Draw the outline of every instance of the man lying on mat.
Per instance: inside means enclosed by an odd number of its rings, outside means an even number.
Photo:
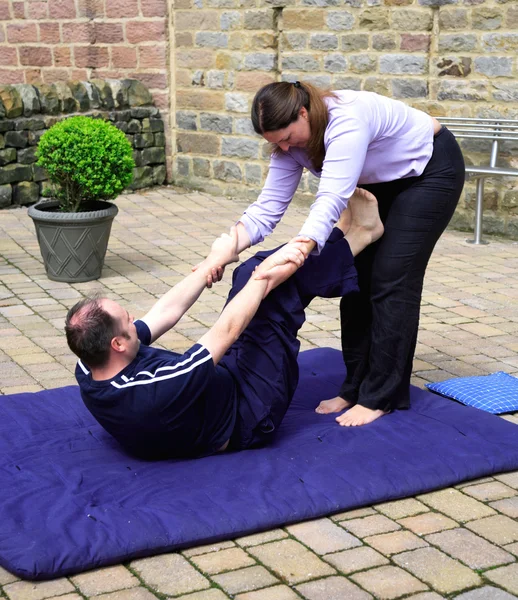
[[[214,241],[210,254],[195,270],[162,297],[141,320],[136,320],[119,304],[106,298],[87,298],[77,303],[68,313],[65,328],[69,347],[79,358],[76,375],[85,405],[96,419],[130,454],[147,459],[204,456],[228,449],[237,450],[265,444],[282,421],[298,383],[297,357],[300,345],[296,334],[305,321],[304,309],[315,296],[341,297],[358,289],[353,257],[383,233],[374,196],[359,190],[350,201],[350,211],[345,211],[319,256],[310,256],[298,271],[301,250],[296,240],[272,252],[260,252],[234,270],[232,288],[226,305],[213,327],[184,354],[148,346],[174,326],[199,297],[212,270],[238,260],[236,230]],[[276,287],[277,283],[293,273],[291,277]],[[278,265],[266,278],[265,272]]]

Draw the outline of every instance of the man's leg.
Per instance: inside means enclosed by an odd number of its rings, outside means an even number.
[[[271,292],[263,302],[254,318],[238,341],[229,351],[220,363],[232,373],[239,391],[238,421],[230,443],[233,448],[245,448],[264,443],[281,422],[294,394],[298,381],[298,369],[297,358],[300,345],[297,339],[297,334],[305,319],[304,309],[314,296],[341,297],[357,289],[356,276],[352,251],[358,252],[383,232],[374,197],[366,196],[362,201],[367,205],[359,208],[346,235],[335,229],[320,256],[309,256],[305,263],[293,276]],[[261,252],[235,270],[231,298],[243,287],[255,268],[269,253]]]

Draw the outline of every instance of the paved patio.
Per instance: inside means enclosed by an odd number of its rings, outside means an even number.
[[[410,598],[420,600],[455,597],[464,600],[503,600],[518,597],[518,472],[466,483],[452,488],[416,497],[382,504],[223,543],[150,558],[50,582],[23,582],[0,568],[0,591],[10,600],[38,600],[43,598],[117,600],[149,600],[173,597],[185,600],[296,600],[338,600]],[[169,188],[121,196],[102,280],[74,286],[46,279],[31,219],[23,208],[0,211],[0,390],[2,394],[37,390],[75,383],[73,373],[75,361],[68,350],[62,329],[66,312],[85,292],[99,291],[118,301],[137,317],[207,253],[211,241],[239,217],[247,202]],[[413,382],[420,386],[429,381],[502,370],[513,374],[518,373],[518,243],[493,239],[488,247],[465,244],[466,234],[447,232],[438,244],[427,272]],[[163,346],[186,350],[214,323],[229,289],[229,272],[224,281],[207,292],[173,332],[162,337]],[[312,303],[301,336],[303,349],[319,346],[339,347],[338,301],[319,300]],[[308,209],[294,205],[265,247],[272,247],[296,234]],[[346,531],[362,541],[362,546],[352,547]],[[518,414],[504,417],[518,424]]]

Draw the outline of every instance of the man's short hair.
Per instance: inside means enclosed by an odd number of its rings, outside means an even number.
[[[120,324],[117,319],[107,312],[102,306],[100,297],[87,297],[75,304],[68,312],[65,322],[65,331],[68,344],[71,350],[90,368],[101,367],[107,363],[110,354],[111,340],[118,335],[122,335]]]

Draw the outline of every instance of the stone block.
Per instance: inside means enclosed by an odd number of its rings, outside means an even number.
[[[221,133],[232,133],[232,118],[224,115],[219,114],[207,113],[200,113],[200,126],[202,130],[213,131]]]
[[[56,81],[52,86],[56,92],[59,103],[58,112],[62,112],[66,113],[75,112],[77,107],[76,100],[75,100],[69,87],[65,82],[61,81]]]
[[[166,157],[164,148],[152,147],[143,149],[142,154],[142,165],[156,164],[160,164],[165,163]]]
[[[167,176],[167,170],[166,165],[156,165],[152,167],[153,171],[152,178],[153,176],[153,181],[154,185],[163,185],[166,180]]]
[[[186,130],[197,131],[197,113],[193,112],[181,111],[176,111],[176,124],[178,128]]]
[[[388,9],[376,7],[364,9],[360,14],[359,26],[369,30],[385,30],[389,28],[389,13]]]
[[[431,39],[430,34],[406,34],[402,33],[401,38],[400,49],[406,51],[419,52],[428,52],[430,47]]]
[[[275,14],[273,9],[261,9],[257,10],[246,10],[244,13],[244,28],[253,30],[262,29],[260,30],[269,29],[274,29],[275,25]]]
[[[340,11],[330,11],[326,13],[326,23],[329,29],[337,31],[352,30],[355,25],[355,18],[353,14],[346,11],[342,10]]]
[[[296,55],[282,55],[282,66],[283,70],[289,70],[302,72],[313,71],[317,71],[321,70],[319,60],[312,55],[298,54]]]
[[[283,32],[281,40],[282,40],[282,46],[288,49],[293,50],[303,50],[307,48],[308,42],[308,34],[304,33],[299,33]]]
[[[392,25],[393,29],[401,31],[431,31],[433,23],[433,12],[429,9],[407,8],[409,9],[402,9],[394,10],[392,14]]]
[[[0,151],[0,167],[16,161],[17,156],[17,152],[15,148],[6,148],[1,150]]]
[[[457,4],[458,0],[418,0],[419,5],[434,7],[440,7],[446,5],[453,4]],[[478,0],[471,0],[470,3],[472,2],[476,2]]]
[[[165,134],[160,132],[154,134],[154,145],[157,146],[161,147],[165,147],[166,143]]]
[[[489,93],[487,83],[484,81],[470,80],[469,81],[463,80],[458,81],[450,80],[444,80],[440,82],[437,94],[437,99],[440,101],[450,100],[473,101],[487,101],[489,98]]]
[[[128,131],[128,123],[123,121],[118,121],[114,123],[114,126],[124,133],[127,133]]]
[[[127,132],[132,134],[139,133],[142,131],[142,124],[140,120],[136,119],[133,119],[129,121],[127,129]]]
[[[518,33],[491,33],[482,35],[482,50],[489,52],[510,53],[518,51]]]
[[[106,81],[98,79],[93,79],[89,82],[93,85],[97,92],[100,100],[101,107],[111,110],[115,107],[115,102],[112,90],[110,86]]]
[[[493,89],[493,98],[498,101],[507,102],[518,102],[518,83],[502,83],[493,81],[492,85]]]
[[[37,150],[36,146],[34,146],[24,149],[20,149],[18,152],[18,162],[22,164],[31,164],[36,162],[37,158],[36,156]]]
[[[260,165],[251,164],[247,163],[245,166],[245,181],[249,184],[256,185],[260,185],[263,180],[262,170]]]
[[[0,119],[0,132],[3,133],[7,131],[14,130],[14,121],[8,120],[1,118]],[[3,105],[1,103],[1,99],[0,101],[0,108],[3,108]]]
[[[439,37],[439,51],[444,52],[457,52],[461,51],[472,52],[476,50],[478,46],[477,36],[473,34],[441,34]]]
[[[225,94],[225,109],[233,112],[248,113],[248,99],[247,95],[240,93],[229,92]]]
[[[461,57],[459,58],[443,58],[437,64],[439,78],[440,76],[466,77],[471,74],[471,69],[472,59],[467,57]]]
[[[504,15],[502,10],[498,7],[488,7],[486,6],[482,7],[476,7],[471,10],[472,26],[474,29],[491,30],[500,28],[502,24]]]
[[[361,546],[361,542],[355,537],[328,519],[319,519],[305,523],[301,523],[287,527],[287,531],[295,538],[315,552],[320,555]]]
[[[351,52],[359,50],[364,50],[368,48],[369,42],[369,38],[368,34],[344,34],[341,38],[341,49],[346,52]]]
[[[191,153],[205,155],[219,155],[219,137],[213,134],[179,132],[177,135],[177,141],[178,151],[184,153]]]
[[[27,147],[29,143],[28,139],[29,135],[28,131],[10,131],[6,132],[5,137],[5,143],[7,147],[19,148],[23,148]]]
[[[156,107],[151,106],[149,107],[141,107],[131,108],[128,112],[127,120],[134,119],[140,119],[151,118],[155,117],[160,113]],[[121,112],[116,114],[121,114]]]
[[[277,64],[277,57],[276,53],[253,53],[245,56],[244,59],[244,65],[246,69],[253,70],[259,70],[270,71],[275,69]]]
[[[226,72],[221,70],[210,70],[205,73],[205,85],[209,88],[216,89],[220,89],[225,87],[225,76]]]
[[[391,33],[378,33],[372,35],[372,46],[374,50],[391,50],[396,48],[396,38],[395,34]]]
[[[38,184],[34,182],[28,181],[23,181],[13,186],[13,204],[22,206],[31,204],[36,203],[39,199],[40,193],[40,189]]]
[[[283,22],[285,30],[302,29],[304,30],[319,31],[324,29],[324,18],[331,29],[339,29],[342,27],[331,26],[329,22],[337,23],[341,20],[338,16],[331,18],[331,14],[322,9],[317,9],[294,7],[288,7],[283,10]],[[352,15],[348,15],[353,19],[351,25],[346,29],[352,29],[354,22]],[[332,13],[337,16],[343,13]]]
[[[27,84],[16,84],[12,87],[14,87],[20,96],[22,101],[23,107],[23,117],[30,117],[34,113],[39,113],[41,109],[40,101],[35,87],[31,85]]]
[[[363,88],[364,90],[374,92],[386,96],[390,96],[390,81],[377,77],[369,77],[364,81]]]
[[[19,50],[20,64],[23,66],[48,67],[53,65],[52,54],[50,48],[41,46],[37,47],[33,46],[22,46]]]
[[[214,32],[198,32],[195,36],[195,43],[199,46],[203,47],[216,48],[224,48],[228,47],[228,35],[224,33]]]
[[[133,170],[133,179],[131,183],[128,187],[133,190],[152,186],[154,182],[153,179],[153,171],[152,167],[148,166],[142,166],[140,167],[135,167]]]
[[[324,70],[334,73],[339,73],[347,71],[348,65],[347,59],[341,54],[328,54],[324,56]]]
[[[0,169],[0,185],[8,183],[16,183],[22,181],[30,181],[32,174],[32,168],[28,165],[24,165],[16,163],[12,163],[4,166]]]
[[[36,163],[32,163],[32,180],[36,182],[40,182],[44,181],[48,179],[48,175],[45,169],[41,167],[39,167]]]
[[[468,10],[464,8],[442,8],[439,12],[439,25],[441,30],[446,30],[450,29],[457,30],[466,30],[468,27]]]
[[[127,41],[131,44],[138,44],[144,42],[158,42],[165,41],[165,20],[155,21],[144,22],[140,21],[130,22],[126,23],[126,35]]]
[[[242,15],[240,11],[226,11],[221,14],[220,21],[220,29],[223,31],[234,30],[239,30],[242,26]]]
[[[215,160],[213,164],[214,177],[221,180],[226,181],[242,181],[242,172],[240,166],[236,163],[231,161],[219,160]]]
[[[310,48],[316,50],[322,50],[326,51],[330,50],[334,50],[338,48],[338,36],[334,34],[321,33],[317,33],[310,36]]]
[[[225,156],[241,158],[258,158],[259,152],[259,142],[255,140],[251,140],[239,137],[223,137],[222,142],[221,154]]]
[[[217,31],[219,28],[219,15],[216,11],[204,10],[175,10],[175,27],[176,31],[193,30],[199,31],[210,30]]]
[[[409,74],[420,75],[428,73],[428,61],[426,57],[422,56],[413,56],[398,54],[388,54],[380,57],[380,73],[389,74]]]
[[[12,204],[12,186],[9,184],[0,185],[0,208],[6,208]]]
[[[394,98],[424,98],[428,97],[428,82],[420,79],[393,79],[391,83],[392,91]]]
[[[334,78],[334,82],[333,89],[348,89],[358,91],[362,90],[361,89],[362,82],[360,78],[350,77],[337,76]]]
[[[16,119],[15,124],[15,131],[36,131],[44,129],[47,125],[43,119],[39,118],[31,117],[33,118],[22,118]]]
[[[210,177],[210,161],[207,159],[195,157],[193,160],[193,172],[195,176],[202,177]]]
[[[495,514],[494,510],[480,502],[454,489],[446,489],[419,496],[418,495],[417,499],[433,509],[441,512],[450,517],[459,521],[467,521]]]
[[[474,71],[490,77],[498,77],[503,76],[508,77],[512,77],[513,62],[512,58],[508,57],[479,56],[474,59]]]
[[[7,25],[7,40],[10,44],[33,43],[38,42],[38,30],[35,23],[13,23]]]
[[[0,100],[3,105],[5,112],[5,117],[11,119],[21,116],[23,113],[23,104],[21,95],[14,86],[6,85],[0,85]]]
[[[153,146],[154,140],[154,135],[151,133],[143,133],[137,134],[133,137],[133,146],[138,149],[147,148]]]
[[[353,55],[348,57],[349,65],[349,70],[354,73],[365,73],[372,72],[377,70],[377,58],[373,56],[366,54],[362,54],[358,55]]]
[[[198,90],[195,94],[191,91],[177,90],[177,108],[182,109],[207,110],[223,110],[224,106],[224,101],[229,97],[241,97],[241,94],[225,94],[225,97],[221,92],[205,90]],[[247,106],[244,112],[248,112],[248,106]],[[230,109],[227,104],[227,109]]]

